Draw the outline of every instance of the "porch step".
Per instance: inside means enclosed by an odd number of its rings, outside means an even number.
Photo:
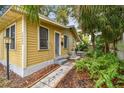
[[[58,57],[60,58],[57,58],[53,61],[55,61],[55,64],[57,64],[61,65],[67,62],[69,60],[67,59],[62,57]]]
[[[63,59],[56,61],[58,64],[62,65],[67,62],[67,59]]]
[[[81,58],[80,56],[75,56],[77,57],[71,57],[68,59],[73,60],[77,60]]]

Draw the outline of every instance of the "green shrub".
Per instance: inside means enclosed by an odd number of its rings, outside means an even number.
[[[88,53],[87,51],[87,56],[96,58],[102,56],[104,54],[103,49],[104,46],[102,45],[104,45],[103,42],[102,38],[99,36],[97,36],[96,41],[95,49],[89,49]]]
[[[96,49],[102,50],[104,46],[104,41],[102,37],[103,36],[97,36],[96,39]]]
[[[87,53],[88,58],[89,57],[93,57],[94,53],[94,50],[93,49],[89,49]]]
[[[86,43],[81,43],[83,42],[79,43],[80,44],[76,46],[76,51],[84,51],[88,49],[88,44]]]
[[[77,60],[76,65],[75,65],[77,70],[80,71],[82,71],[82,69],[87,69],[87,68],[90,64],[90,60],[92,60],[88,57],[86,58],[84,58],[80,60]]]
[[[87,56],[90,57],[94,57],[95,58],[99,57],[105,53],[101,52],[103,51],[99,49],[92,50],[94,49],[90,49],[87,53]]]
[[[80,71],[84,69],[88,69],[88,70],[90,74],[90,78],[94,80],[95,84],[95,87],[100,87],[104,84],[108,87],[115,87],[112,82],[112,79],[118,77],[119,75],[118,71],[119,67],[119,59],[113,54],[109,53],[107,54],[106,54],[96,58],[88,58],[82,59],[76,62],[76,68],[79,72]]]
[[[76,51],[87,51],[88,50],[89,42],[89,37],[87,36],[83,36],[82,40],[83,41],[79,43],[76,47]]]

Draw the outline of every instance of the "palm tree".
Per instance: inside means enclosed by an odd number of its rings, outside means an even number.
[[[91,35],[91,39],[94,50],[95,48],[95,35],[94,35],[96,31],[98,31],[102,32],[102,38],[104,39],[105,49],[104,48],[105,53],[109,52],[109,43],[113,42],[114,50],[116,49],[115,43],[117,42],[118,37],[122,34],[124,25],[123,20],[124,22],[124,14],[122,13],[123,7],[121,6],[78,6],[78,11],[80,11],[79,14],[79,21],[80,27],[81,27],[83,32],[86,33],[92,34]]]
[[[24,11],[27,15],[28,17],[27,18],[31,21],[38,23],[39,23],[39,18],[40,8],[43,6],[35,5],[24,5],[20,6],[16,6],[16,8],[18,8],[22,11]]]
[[[102,33],[102,37],[104,41],[104,45],[105,43],[104,47],[105,45],[104,51],[106,54],[109,50],[109,42],[110,42],[112,38],[111,39],[112,35],[112,29],[110,25],[108,24],[109,22],[105,16],[103,15],[102,15],[98,18],[99,20],[98,24],[99,22],[99,29]]]
[[[99,9],[99,6],[80,6],[79,9],[79,23],[81,27],[84,32],[85,34],[85,32],[91,34],[91,39],[94,50],[95,48],[95,34],[93,34],[97,31],[96,27],[97,29],[97,23],[98,25],[97,21],[97,17],[99,12],[100,7]]]
[[[115,7],[111,9],[110,13],[111,17],[109,17],[110,22],[113,29],[115,39],[114,37],[113,42],[114,50],[116,50],[116,45],[118,38],[119,37],[120,37],[123,32],[124,23],[123,23],[124,21],[124,17],[123,13],[124,15],[123,10],[124,8],[120,6],[115,6]],[[112,14],[113,14],[113,15],[112,16]]]
[[[51,5],[44,5],[40,6],[40,14],[45,15],[43,16],[49,17],[49,14],[55,12],[55,6]]]
[[[71,13],[71,11],[70,13],[71,7],[69,6],[48,6],[34,5],[22,5],[24,6],[20,6],[20,9],[24,11],[26,11],[28,17],[27,18],[32,21],[34,21],[38,23],[39,23],[39,14],[41,14],[48,17],[49,16],[49,12],[50,14],[51,12],[55,14],[56,16],[55,20],[60,23],[66,25],[70,22],[69,21],[68,19]]]
[[[122,35],[123,30],[122,30],[124,26],[123,21],[124,21],[123,16],[123,11],[122,13],[123,7],[119,6],[108,6],[104,7],[104,8],[102,12],[102,16],[101,14],[98,19],[99,19],[99,26],[100,30],[102,33],[102,37],[104,38],[105,44],[105,52],[109,52],[109,43],[113,42],[114,52],[116,49],[116,45],[118,37],[120,37],[121,33]]]
[[[54,9],[56,9],[55,6],[51,6],[45,5],[47,6],[39,5],[24,5],[20,6],[15,6],[15,8],[19,8],[21,11],[25,11],[28,17],[27,18],[31,21],[38,23],[39,23],[39,14],[43,15],[44,16],[49,17],[49,15],[52,11],[53,13],[57,10]],[[67,16],[66,15],[66,17],[67,17]]]
[[[70,6],[62,5],[60,6],[56,6],[56,12],[55,10],[56,17],[56,21],[62,24],[67,25],[69,22],[69,17],[71,13],[70,10]]]

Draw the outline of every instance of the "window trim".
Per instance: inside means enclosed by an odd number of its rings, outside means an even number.
[[[60,36],[59,41],[60,46],[59,49],[59,54],[61,57],[62,53],[62,48],[61,43],[62,39],[61,38],[62,34],[58,31],[55,30],[54,33],[54,58],[56,58],[56,54],[55,50],[56,46],[55,41],[55,35],[57,32]]]
[[[64,42],[63,47],[65,49],[68,49],[69,47],[69,37],[66,35],[65,34],[62,36],[66,37],[65,36],[67,37],[67,47],[65,48],[65,41],[63,37],[63,40],[64,41],[63,44]]]
[[[15,48],[13,49],[11,49],[10,44],[9,47],[10,50],[14,50],[15,52],[16,48],[16,22],[15,22],[11,24],[5,28],[5,37],[6,35],[6,29],[10,28],[9,29],[9,37],[11,37],[11,28],[14,24],[15,26]]]
[[[50,42],[50,33],[49,28],[43,25],[38,25],[37,30],[38,28],[38,51],[43,50],[49,50],[50,46],[49,48]],[[48,30],[48,48],[46,49],[40,49],[40,27],[42,27]]]

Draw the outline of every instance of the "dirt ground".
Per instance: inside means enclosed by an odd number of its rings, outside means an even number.
[[[94,85],[95,85],[91,79],[90,80],[89,75],[87,71],[85,70],[84,70],[81,72],[77,72],[75,68],[73,68],[59,83],[57,86],[57,88],[95,88]],[[120,79],[117,78],[115,78],[112,80],[114,85],[118,88],[124,88],[124,83],[120,83],[120,84],[116,82]],[[104,84],[100,87],[105,88],[106,88],[108,87]],[[120,74],[124,75],[124,71],[121,71]]]
[[[61,80],[57,86],[57,88],[93,88],[93,84],[92,80],[90,80],[89,76],[87,71],[78,72],[73,68],[62,80],[62,82]]]
[[[10,87],[13,88],[21,88],[28,87],[37,81],[37,80],[42,78],[48,74],[46,73],[51,73],[52,72],[59,67],[61,66],[58,65],[51,65],[43,69],[39,70],[39,71],[32,74],[24,78],[22,78],[16,74],[14,72],[10,71],[10,80],[7,80],[6,77],[6,69],[1,63],[0,65],[0,88],[6,88]]]

